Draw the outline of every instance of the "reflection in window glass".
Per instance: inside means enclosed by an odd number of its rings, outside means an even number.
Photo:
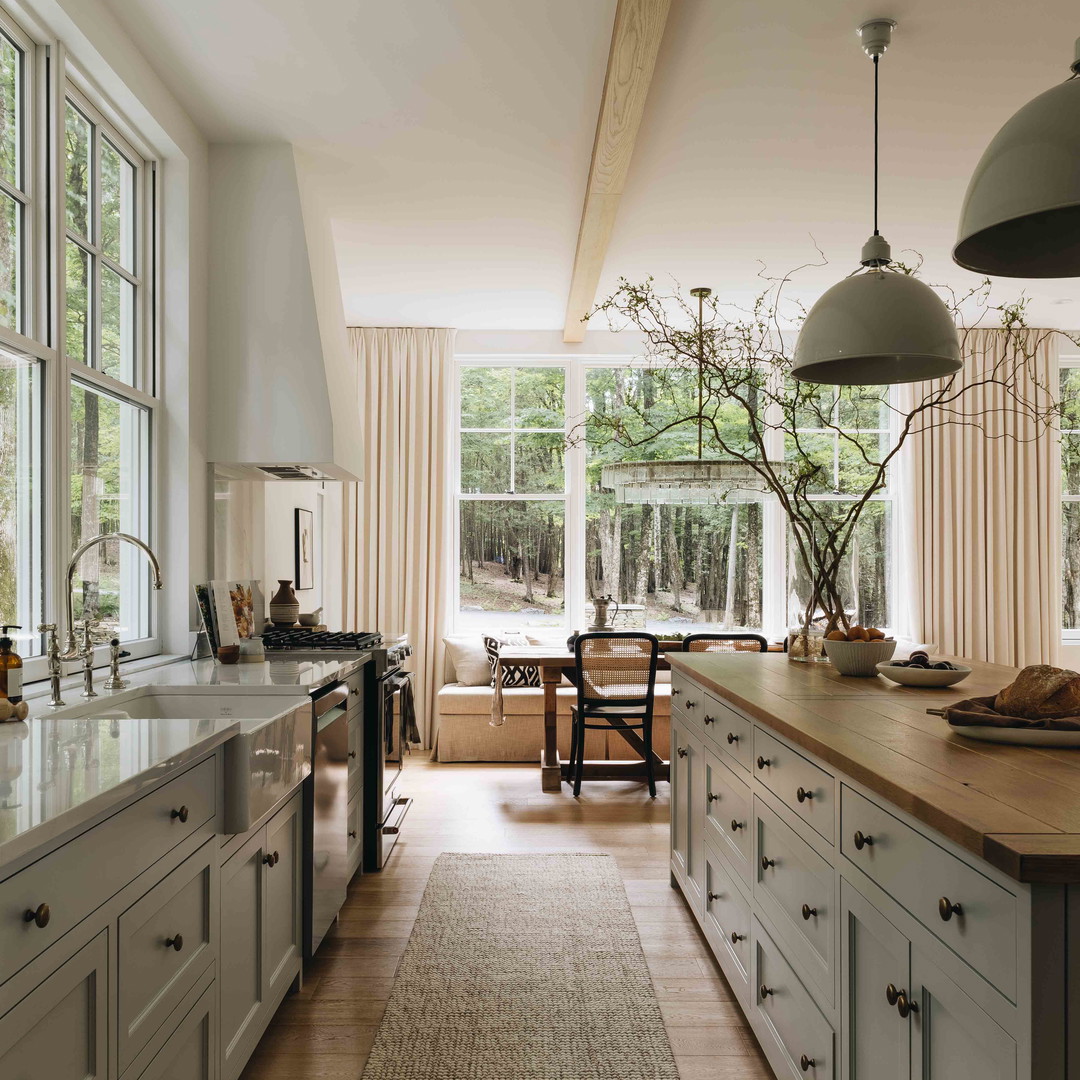
[[[1080,366],[1063,366],[1060,371],[1059,398],[1062,406],[1061,439],[1062,492],[1063,628],[1073,630],[1080,629]]]
[[[71,531],[73,548],[99,533],[121,531],[146,538],[147,524],[149,423],[145,410],[73,382],[71,392]],[[99,641],[115,635],[125,641],[149,635],[149,578],[145,556],[130,544],[112,543],[92,548],[81,560],[75,579],[75,618],[87,617],[100,622]]]
[[[0,33],[0,176],[14,187],[22,187],[20,173],[20,88],[22,73],[22,52],[5,36]]]
[[[68,100],[66,104],[65,123],[65,161],[66,215],[68,227],[86,239],[91,239],[89,228],[89,201],[91,174],[92,129],[89,121]]]
[[[40,637],[36,629],[42,618],[42,561],[41,442],[42,434],[40,365],[35,362],[0,354],[0,621],[23,627],[13,634],[19,652],[24,655],[40,654]]]
[[[529,626],[562,625],[564,608],[564,505],[559,501],[463,500],[460,505],[460,624],[480,630],[497,631]]]
[[[66,244],[66,348],[69,359],[89,364],[91,358],[90,343],[90,289],[89,285],[90,267],[90,256],[77,244],[69,239]]]
[[[106,138],[101,140],[101,246],[104,253],[128,271],[134,271],[135,169]]]

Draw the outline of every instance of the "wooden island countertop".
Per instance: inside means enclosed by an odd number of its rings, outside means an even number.
[[[974,672],[958,686],[940,689],[902,687],[883,678],[841,677],[830,664],[795,663],[782,654],[668,652],[670,666],[916,818],[1019,881],[1037,883],[1080,883],[1080,750],[1040,749],[979,742],[957,735],[943,718],[925,713],[971,697],[994,694],[1014,679],[1018,669],[966,660]]]

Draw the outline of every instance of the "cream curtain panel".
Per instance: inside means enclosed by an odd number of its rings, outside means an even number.
[[[358,366],[364,424],[365,479],[349,493],[346,512],[351,518],[352,550],[346,550],[346,621],[355,629],[382,631],[387,636],[406,633],[415,650],[412,660],[418,724],[426,746],[432,746],[435,735],[435,695],[442,680],[444,627],[446,622],[448,555],[452,534],[448,518],[449,430],[455,331],[448,329],[363,327],[348,330]]]
[[[982,429],[952,424],[913,437],[905,449],[906,565],[902,580],[913,583],[907,599],[911,634],[917,640],[934,642],[942,653],[1009,665],[1058,662],[1061,636],[1060,470],[1054,432],[1039,431],[1030,419],[1012,410],[1000,386],[973,387],[971,403],[981,414]],[[1003,357],[1008,338],[1001,330],[975,329],[965,333],[963,378],[970,384]],[[1054,386],[1057,368],[1057,334],[1026,329],[1028,347],[1036,350],[1035,370],[1026,389],[1034,398]]]

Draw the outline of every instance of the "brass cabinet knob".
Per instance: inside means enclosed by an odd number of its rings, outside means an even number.
[[[739,736],[733,732],[729,732],[726,737],[728,745],[731,745],[739,741]]]
[[[865,847],[872,846],[874,841],[872,836],[864,834],[860,831],[854,832],[854,844],[857,850],[861,851]]]
[[[182,823],[187,823],[189,816],[189,810],[186,805],[182,805],[180,808],[171,810],[170,817],[173,819],[178,819]]]
[[[676,687],[671,690],[671,696],[673,697],[678,696],[682,693],[681,689]]]
[[[771,765],[771,759],[762,756],[758,756],[756,764],[759,770],[761,770]]]
[[[811,917],[817,917],[818,913],[818,909],[815,907],[811,907],[805,903],[802,905],[801,912],[802,916],[805,921],[809,921]]]
[[[731,931],[730,937],[732,944],[738,944],[738,942],[745,939],[745,935],[740,935],[735,931]]]
[[[775,866],[775,861],[762,854],[760,862],[762,870],[764,871]]]
[[[184,942],[181,934],[176,934],[175,936],[167,938],[164,943],[166,948],[172,948],[178,952],[182,950]]]
[[[278,851],[274,851],[264,855],[263,860],[264,864],[271,868],[281,861]]]
[[[816,1061],[814,1058],[808,1057],[805,1053],[800,1056],[800,1067],[803,1072],[807,1072],[812,1068],[816,1067]]]
[[[732,819],[731,823],[731,828],[736,831],[743,828],[743,823],[738,821],[737,819]]]
[[[680,758],[685,758],[688,753],[688,748],[684,747],[677,747],[677,753]]]
[[[696,707],[696,702],[687,699],[685,707],[689,709]]]
[[[899,996],[899,992],[893,983],[889,983],[886,988],[885,993],[889,1006],[895,1006]]]
[[[759,995],[762,1000],[765,1000],[768,996],[772,996],[774,993],[773,989],[769,988],[764,983],[759,986]]]
[[[718,900],[723,898],[723,894],[716,893],[712,892],[707,892],[707,898],[710,902]]]
[[[708,715],[705,715],[703,718],[704,723],[707,725],[711,724],[715,722],[716,718]]]
[[[897,996],[896,1007],[900,1017],[906,1019],[912,1013],[918,1012],[918,1006],[916,1002],[909,998],[906,990],[901,990]]]
[[[814,793],[805,789],[800,785],[796,793],[797,801],[801,804],[814,798]]]
[[[44,928],[48,925],[51,915],[50,909],[48,903],[40,903],[36,909],[27,909],[24,913],[24,921],[28,923],[32,922],[39,928]]]
[[[361,691],[359,687],[352,687],[350,690],[350,694],[353,696],[359,696]]]
[[[946,922],[950,921],[953,915],[963,916],[963,909],[961,904],[951,902],[948,897],[941,897],[938,902],[938,910],[940,918]]]
[[[721,795],[710,791],[707,795],[707,801],[710,803],[721,800]]]

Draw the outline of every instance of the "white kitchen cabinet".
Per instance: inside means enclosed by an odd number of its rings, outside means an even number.
[[[0,1076],[5,1080],[105,1080],[108,1074],[108,931],[104,930],[63,963],[36,988],[0,1018]]]
[[[300,971],[302,942],[302,835],[302,802],[298,792],[266,825],[256,829],[221,869],[221,970],[219,975],[221,1007],[221,1075],[224,1080],[233,1080],[243,1067],[288,988]]]
[[[671,757],[672,794],[671,805],[672,855],[673,867],[692,906],[697,912],[701,907],[705,872],[703,843],[705,822],[703,807],[705,800],[705,764],[701,738],[691,732],[686,721],[673,711],[671,719],[672,752]]]

